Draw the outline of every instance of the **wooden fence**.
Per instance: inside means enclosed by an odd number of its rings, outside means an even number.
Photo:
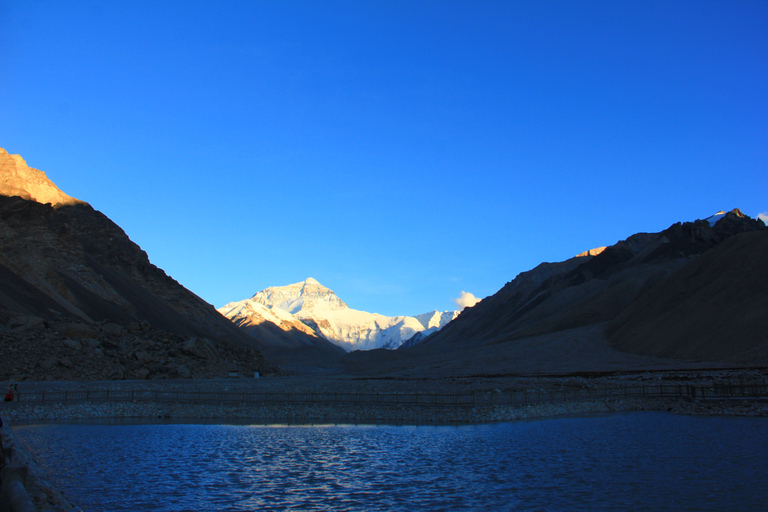
[[[404,405],[456,407],[475,407],[513,405],[527,405],[540,403],[641,398],[684,398],[697,400],[758,399],[768,399],[768,383],[756,384],[733,384],[704,386],[682,385],[638,385],[615,387],[553,388],[506,392],[462,393],[306,393],[169,391],[145,390],[97,391],[93,390],[25,393],[19,393],[14,403],[27,404],[95,402],[117,402],[136,401],[205,404],[280,404],[292,403],[315,404]]]

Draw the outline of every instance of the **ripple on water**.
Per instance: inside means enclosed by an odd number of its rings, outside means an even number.
[[[659,413],[634,413],[596,417],[579,417],[465,427],[348,426],[265,426],[190,424],[104,425],[73,424],[20,426],[14,430],[35,452],[40,463],[71,499],[86,511],[311,510],[603,510],[768,510],[768,492],[764,486],[768,440],[768,420],[759,418],[724,418],[676,416]]]

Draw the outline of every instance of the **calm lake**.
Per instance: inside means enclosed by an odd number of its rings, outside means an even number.
[[[389,510],[652,511],[768,511],[768,418],[676,416],[664,413],[628,413],[599,416],[572,417],[472,426],[316,425],[312,426],[204,424],[54,424],[19,426],[14,429],[70,500],[85,511],[118,511]]]

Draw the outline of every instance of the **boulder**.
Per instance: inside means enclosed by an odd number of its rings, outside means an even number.
[[[48,370],[54,367],[58,362],[58,358],[54,356],[52,356],[47,358],[40,363],[41,368],[44,370]]]
[[[82,347],[81,343],[79,341],[70,339],[66,339],[62,341],[62,343],[69,348],[76,350],[80,350]]]
[[[147,332],[150,328],[149,322],[144,321],[139,322],[133,322],[129,324],[127,328],[130,332],[134,333],[143,332]]]
[[[110,340],[105,339],[101,341],[101,343],[104,347],[105,348],[109,350],[116,350],[120,347],[119,346],[118,344]]]
[[[8,321],[6,325],[8,330],[18,332],[30,330],[43,331],[45,328],[45,323],[44,319],[39,317],[30,315],[29,316],[24,315],[20,316],[17,316]]]
[[[152,356],[147,352],[144,350],[137,350],[134,355],[139,363],[144,364],[145,364],[153,360]]]
[[[206,338],[198,337],[192,337],[185,342],[181,349],[184,353],[195,356],[196,357],[214,362],[219,360],[219,355],[213,343]]]
[[[113,335],[117,336],[121,336],[127,332],[126,328],[116,323],[110,322],[102,324],[101,329],[104,333]]]
[[[86,338],[98,336],[99,330],[97,327],[88,325],[83,323],[69,322],[58,322],[53,325],[54,329],[62,335],[71,338]]]

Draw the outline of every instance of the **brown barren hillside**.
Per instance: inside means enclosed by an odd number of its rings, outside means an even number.
[[[516,277],[498,292],[464,311],[452,322],[414,347],[398,350],[399,354],[351,354],[346,358],[350,371],[372,371],[428,375],[550,373],[652,369],[677,367],[763,364],[766,288],[764,284],[765,249],[754,240],[764,240],[766,225],[735,210],[714,219],[676,224],[660,233],[639,233],[600,251],[588,252],[561,263],[545,263]],[[698,348],[674,350],[661,341],[675,334],[679,340],[706,339]],[[711,317],[713,337],[702,336],[699,326],[704,315]],[[718,264],[706,273],[696,265],[707,263],[710,250]],[[731,244],[749,251],[738,258]],[[718,305],[703,315],[697,311],[706,305]],[[640,341],[649,337],[657,341],[647,347]],[[740,246],[741,237],[755,242],[751,245]],[[610,324],[613,344],[604,331]],[[646,303],[644,297],[653,290],[654,298]],[[727,256],[717,257],[719,251],[730,251]],[[690,295],[680,296],[680,289],[687,289]],[[718,346],[725,338],[728,349]],[[685,316],[691,320],[675,321]]]
[[[768,365],[768,231],[763,230],[733,236],[717,246],[705,252],[639,298],[610,323],[606,331],[613,346],[622,351],[651,356],[723,361],[739,364]]]
[[[0,378],[21,377],[87,378],[89,373],[95,377],[136,378],[227,375],[228,368],[248,373],[280,371],[260,354],[258,342],[222,316],[214,308],[153,265],[146,254],[112,221],[89,205],[64,194],[40,171],[28,167],[21,157],[0,150],[0,333],[8,356],[0,363]]]

